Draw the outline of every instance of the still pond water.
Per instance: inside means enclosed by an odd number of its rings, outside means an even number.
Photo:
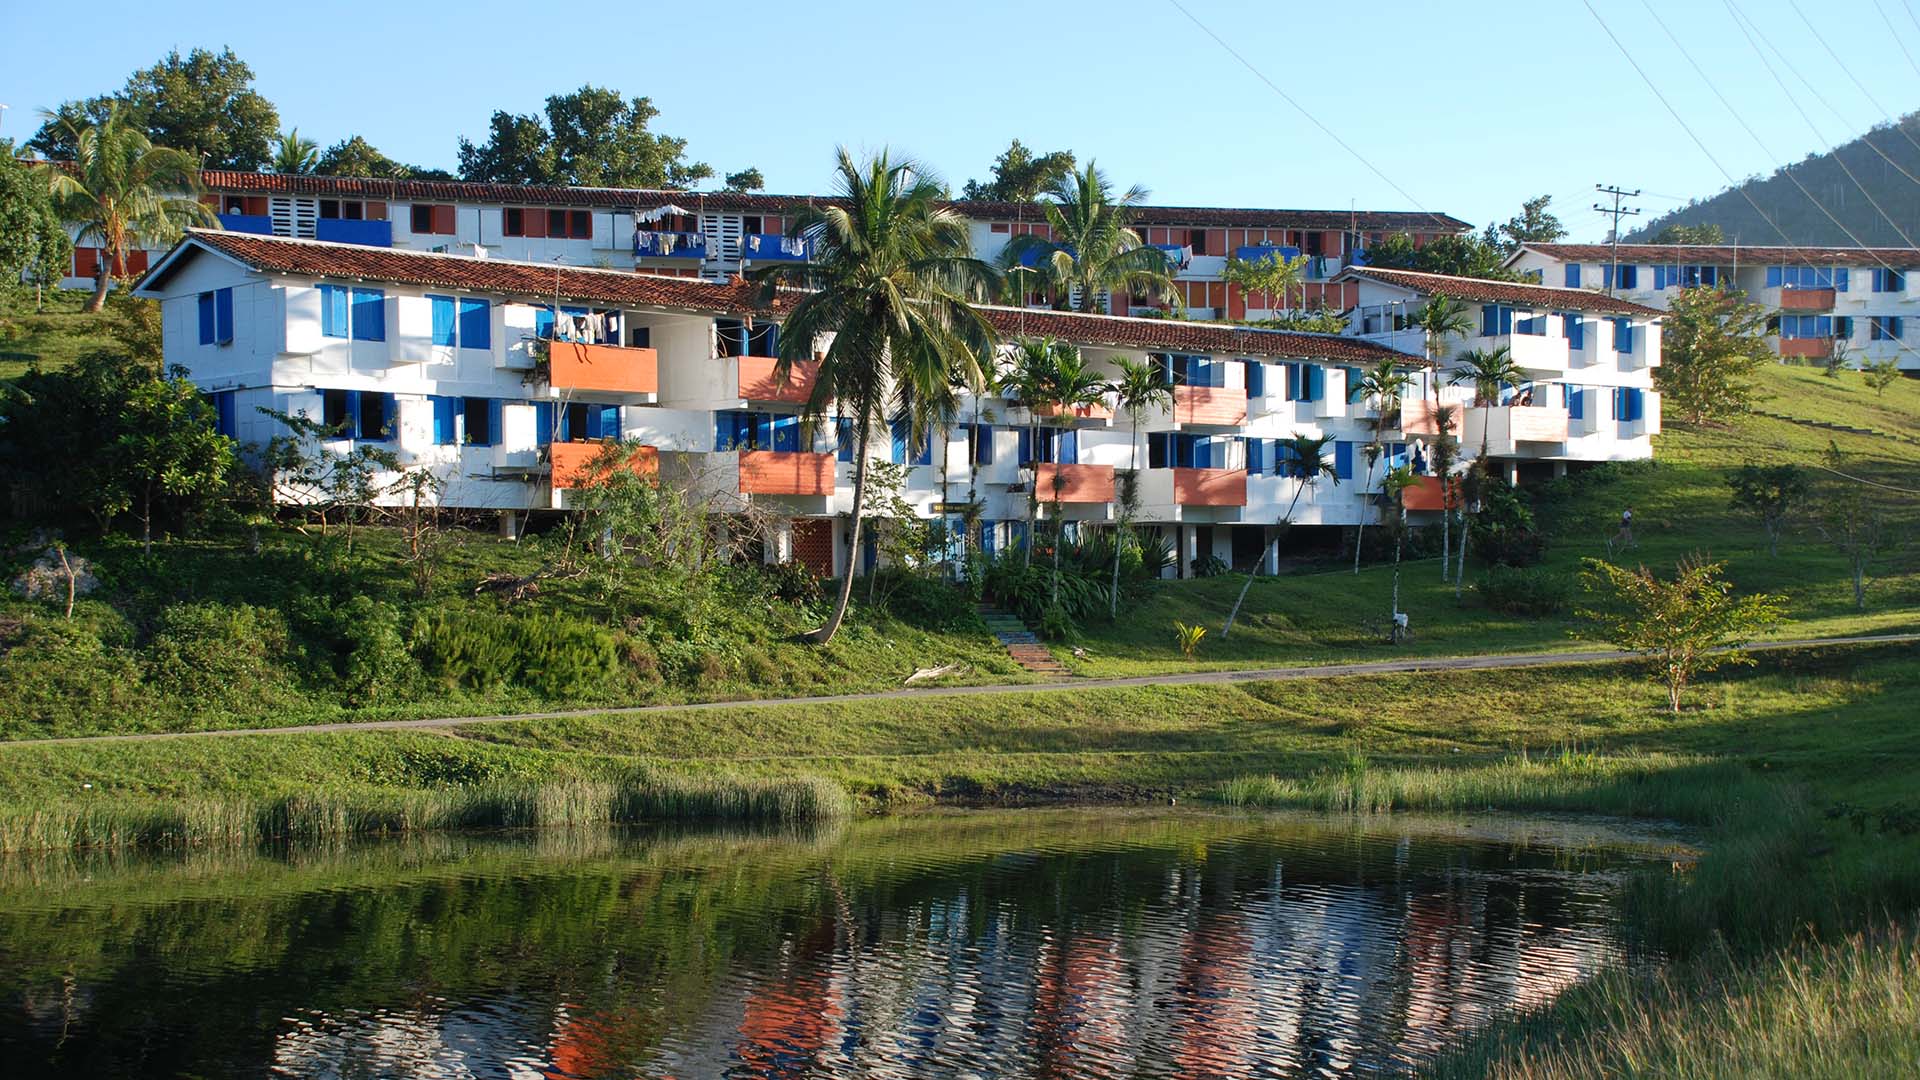
[[[1376,823],[1164,812],[997,811],[863,822],[817,833],[608,831],[440,837],[286,852],[0,862],[0,1076],[394,1077],[1253,1077],[1381,1075],[1623,958],[1610,901],[1624,874],[1675,838],[1574,823],[1490,818]]]

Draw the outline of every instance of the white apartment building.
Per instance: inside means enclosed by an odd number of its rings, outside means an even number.
[[[342,431],[332,449],[373,442],[441,477],[444,505],[521,514],[564,507],[606,439],[644,443],[640,466],[714,494],[719,508],[755,502],[781,520],[766,549],[770,559],[797,559],[824,573],[842,569],[853,465],[851,432],[832,416],[810,428],[802,419],[813,367],[802,363],[786,385],[773,379],[783,305],[764,306],[748,284],[217,231],[195,231],[157,262],[136,290],[162,303],[165,353],[216,401],[221,428],[244,443],[263,444],[283,427],[260,409],[303,414]],[[1121,358],[1158,365],[1172,386],[1173,404],[1134,423],[1104,407],[1036,415],[1008,399],[963,400],[951,426],[915,441],[903,427],[872,439],[873,456],[908,466],[907,497],[922,515],[958,522],[959,507],[977,501],[984,510],[979,541],[990,550],[1021,544],[1029,518],[1101,523],[1116,519],[1117,479],[1138,467],[1141,523],[1159,528],[1180,552],[1182,573],[1204,554],[1249,566],[1290,506],[1302,526],[1378,521],[1377,476],[1362,460],[1375,417],[1369,403],[1349,399],[1361,369],[1383,360],[1414,366],[1420,359],[1363,337],[1259,330],[1222,324],[988,307],[985,311],[1005,338],[1048,336],[1075,345],[1113,375]],[[1330,436],[1337,482],[1306,487],[1283,474],[1278,441],[1297,434]],[[1645,454],[1646,440],[1620,445],[1610,429],[1604,438],[1560,444],[1553,452],[1566,460]],[[1386,430],[1390,464],[1416,457],[1418,432]],[[1371,277],[1350,282],[1361,292],[1383,288]]]
[[[1536,243],[1523,245],[1509,260],[1507,266],[1532,275],[1542,284],[1612,292],[1620,298],[1664,310],[1680,289],[1702,285],[1736,288],[1773,313],[1774,347],[1783,359],[1823,363],[1838,353],[1851,365],[1894,359],[1904,371],[1920,370],[1920,249],[1714,245],[1586,244]]]
[[[1652,436],[1660,432],[1660,398],[1651,376],[1660,363],[1661,311],[1646,305],[1588,290],[1354,266],[1343,272],[1339,280],[1353,284],[1360,294],[1350,330],[1364,339],[1417,355],[1426,349],[1425,334],[1410,323],[1416,309],[1437,294],[1466,305],[1471,324],[1467,333],[1438,343],[1436,369],[1418,373],[1400,427],[1407,437],[1433,437],[1436,382],[1439,402],[1464,409],[1464,423],[1455,433],[1466,456],[1476,455],[1483,443],[1517,483],[1530,475],[1562,475],[1573,463],[1650,458]],[[1474,403],[1472,387],[1454,384],[1462,352],[1505,348],[1530,380],[1504,389],[1498,403]],[[1419,503],[1438,498],[1437,485]]]

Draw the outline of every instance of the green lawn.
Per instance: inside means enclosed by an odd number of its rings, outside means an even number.
[[[91,315],[82,310],[91,295],[89,291],[55,289],[47,292],[44,310],[34,311],[32,290],[18,290],[0,313],[0,382],[17,377],[35,363],[52,370],[68,365],[85,352],[95,349],[125,350],[115,332],[120,317],[111,311]]]

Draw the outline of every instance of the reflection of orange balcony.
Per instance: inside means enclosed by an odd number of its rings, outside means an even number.
[[[1190,424],[1224,426],[1237,426],[1245,423],[1247,412],[1247,396],[1244,389],[1180,385],[1173,388],[1174,394],[1173,421],[1183,425]]]
[[[1432,476],[1421,476],[1414,485],[1403,489],[1402,498],[1406,509],[1410,511],[1437,511],[1443,509],[1442,479]],[[1460,492],[1459,480],[1455,478],[1447,482],[1445,495],[1447,507],[1457,506]]]
[[[1828,338],[1784,338],[1779,340],[1779,356],[1790,358],[1824,358],[1830,355],[1832,350],[1832,340]]]
[[[1040,502],[1083,503],[1109,503],[1114,500],[1115,486],[1115,471],[1113,466],[1073,464],[1058,465],[1038,462],[1035,466],[1035,496]],[[1056,492],[1056,476],[1060,482]]]
[[[742,356],[736,358],[738,369],[737,389],[740,399],[751,401],[805,404],[812,394],[819,369],[819,361],[796,362],[792,366],[784,382],[776,376],[777,358]]]
[[[1068,418],[1080,420],[1111,420],[1113,416],[1111,408],[1102,403],[1093,403],[1067,408],[1057,404],[1035,404],[1031,409],[1033,416],[1041,418]]]
[[[823,453],[755,450],[739,451],[739,492],[748,494],[828,496],[835,492],[835,472],[834,455]]]
[[[618,444],[599,441],[580,441],[576,442],[554,442],[548,447],[552,473],[552,486],[556,489],[567,489],[588,486],[589,465],[611,446]],[[658,454],[654,447],[647,446],[639,448],[624,464],[626,470],[640,476],[654,476],[658,470]]]
[[[633,348],[555,340],[550,343],[549,384],[556,389],[627,393],[658,393],[658,370],[657,351],[651,348]]]
[[[1238,469],[1194,468],[1177,467],[1173,471],[1174,503],[1189,506],[1247,506],[1246,471]]]
[[[1836,298],[1836,291],[1831,288],[1814,288],[1810,289],[1782,289],[1780,293],[1779,306],[1782,311],[1827,311],[1833,308]]]

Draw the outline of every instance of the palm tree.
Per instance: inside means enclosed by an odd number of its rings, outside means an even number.
[[[1005,389],[1027,412],[1027,443],[1030,461],[1022,464],[1037,463],[1038,452],[1039,408],[1050,403],[1049,392],[1053,381],[1052,370],[1060,346],[1050,338],[1022,339],[1016,343],[1013,356],[1013,365],[1004,380]],[[1023,566],[1030,566],[1037,512],[1037,469],[1035,469],[1036,484],[1029,487],[1027,503],[1028,515],[1023,561]]]
[[[1253,260],[1230,258],[1222,274],[1224,280],[1241,288],[1246,293],[1260,292],[1279,299],[1281,310],[1292,310],[1287,306],[1294,289],[1301,291],[1301,307],[1305,307],[1304,290],[1304,274],[1309,261],[1304,255],[1286,259],[1276,250],[1262,258]]]
[[[1077,347],[1059,346],[1046,372],[1044,383],[1045,400],[1056,407],[1062,416],[1070,419],[1078,409],[1101,403],[1112,388],[1110,383],[1099,376]],[[1066,484],[1057,467],[1053,484],[1053,601],[1058,601],[1060,551],[1062,546],[1064,523],[1061,519],[1061,492]]]
[[[968,220],[941,206],[942,183],[909,160],[892,161],[886,152],[857,164],[843,147],[837,152],[838,198],[834,204],[812,207],[797,216],[789,233],[813,239],[814,259],[801,264],[773,264],[755,272],[765,302],[775,301],[784,282],[812,290],[794,302],[781,334],[775,377],[785,381],[796,364],[814,359],[815,343],[829,337],[805,411],[810,418],[822,417],[831,402],[855,422],[855,473],[848,563],[830,620],[810,636],[818,644],[830,642],[846,617],[857,562],[867,481],[869,439],[890,412],[923,418],[926,387],[950,385],[953,379],[978,387],[981,360],[993,347],[993,328],[972,305],[992,295],[997,279],[991,267],[971,256]]]
[[[1090,160],[1085,169],[1058,180],[1043,207],[1051,232],[1051,239],[1029,234],[1014,237],[1001,254],[1003,269],[1022,265],[1032,256],[1042,280],[1054,291],[1055,305],[1064,310],[1073,304],[1073,291],[1078,290],[1077,311],[1099,311],[1099,293],[1118,289],[1160,300],[1174,296],[1171,268],[1161,250],[1144,245],[1139,235],[1127,226],[1134,208],[1145,201],[1148,192],[1137,185],[1115,199],[1108,180]]]
[[[1525,371],[1513,361],[1509,347],[1503,345],[1490,350],[1473,349],[1463,353],[1456,359],[1459,365],[1450,378],[1451,385],[1472,385],[1475,407],[1490,407],[1498,404],[1503,388],[1525,380]],[[1462,535],[1455,575],[1456,597],[1462,593],[1471,504],[1477,502],[1487,476],[1490,426],[1483,422],[1479,454],[1469,466],[1468,485],[1462,519]]]
[[[1389,401],[1397,401],[1410,380],[1405,372],[1398,369],[1391,358],[1381,360],[1364,374],[1357,388],[1364,399],[1372,402],[1376,411],[1372,424],[1372,436],[1365,450],[1366,463],[1362,481],[1363,490],[1371,481],[1371,473],[1382,452],[1382,436],[1387,421]],[[1366,522],[1364,511],[1360,516],[1356,534],[1353,572],[1357,574],[1360,568],[1361,546]]]
[[[1329,479],[1337,486],[1339,481],[1337,473],[1326,457],[1326,448],[1335,441],[1331,435],[1311,436],[1297,435],[1290,438],[1278,441],[1279,459],[1276,463],[1281,474],[1298,481],[1287,510],[1277,523],[1280,530],[1250,570],[1222,631],[1222,639],[1228,636],[1260,566],[1266,559],[1268,550],[1275,548],[1290,527],[1292,516],[1302,493],[1315,486],[1321,478]]]
[[[1124,357],[1119,360],[1121,375],[1112,385],[1116,404],[1128,417],[1132,426],[1131,454],[1128,479],[1121,493],[1121,518],[1116,532],[1110,595],[1110,617],[1117,618],[1118,591],[1123,541],[1129,533],[1133,513],[1136,507],[1140,426],[1146,412],[1160,408],[1171,408],[1173,397],[1172,386],[1162,378],[1160,370],[1152,364],[1140,363]]]
[[[1453,511],[1446,496],[1452,466],[1456,459],[1451,410],[1441,403],[1438,371],[1447,338],[1466,335],[1472,327],[1466,306],[1450,299],[1443,293],[1436,293],[1414,313],[1412,324],[1424,332],[1424,353],[1428,364],[1427,381],[1432,394],[1436,432],[1433,456],[1434,471],[1441,481],[1442,502],[1443,548],[1441,563],[1443,583],[1448,577],[1449,554],[1451,550],[1450,527]]]
[[[299,137],[297,127],[276,138],[273,162],[273,172],[285,174],[309,174],[314,172],[319,158],[319,148],[315,142]]]
[[[52,202],[63,223],[77,228],[76,243],[92,243],[102,248],[94,293],[85,310],[96,313],[104,306],[115,267],[124,267],[132,247],[170,245],[187,225],[219,226],[218,218],[194,197],[198,189],[197,162],[182,151],[154,146],[141,126],[130,122],[117,104],[98,125],[82,128],[49,112],[44,116],[65,126],[76,147],[71,170],[49,169]]]
[[[1391,626],[1390,635],[1395,644],[1401,637],[1399,598],[1400,592],[1402,549],[1406,532],[1406,509],[1404,499],[1404,490],[1418,483],[1418,478],[1408,465],[1402,465],[1384,474],[1381,483],[1382,491],[1396,511],[1397,522],[1395,532],[1394,563],[1391,606]]]

